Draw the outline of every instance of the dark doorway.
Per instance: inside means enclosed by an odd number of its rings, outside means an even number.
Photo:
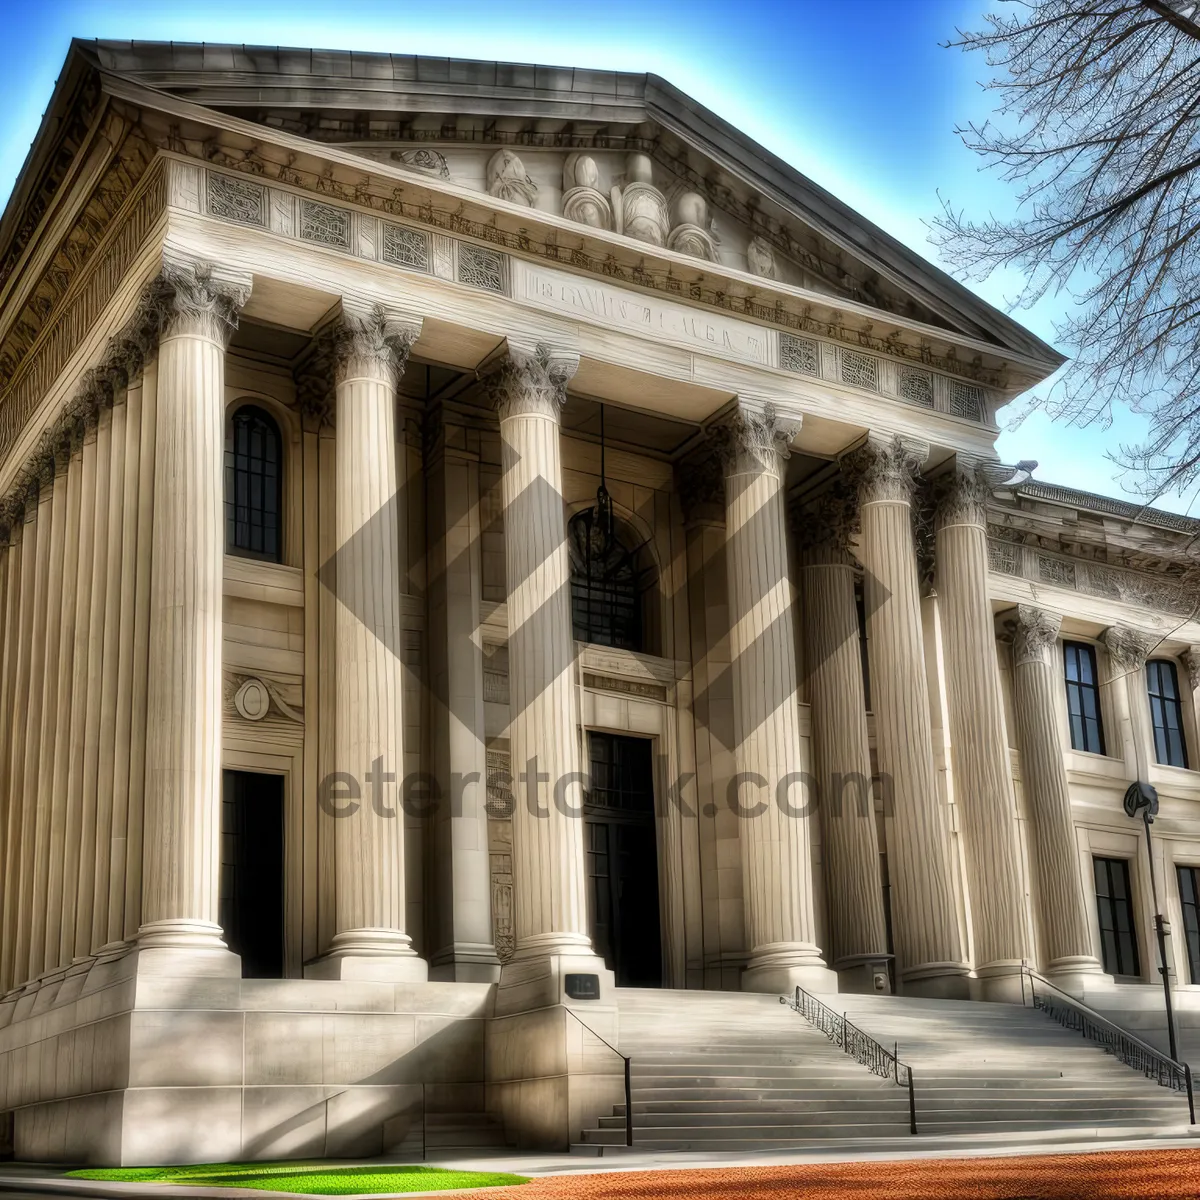
[[[615,975],[618,987],[661,987],[662,961],[651,741],[592,732],[589,736],[591,786],[584,809],[593,945]]]
[[[243,978],[282,978],[284,974],[284,870],[283,776],[228,770],[223,773],[219,917],[229,949],[241,956]]]

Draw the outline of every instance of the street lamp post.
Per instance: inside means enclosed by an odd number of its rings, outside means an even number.
[[[1160,908],[1157,890],[1156,874],[1152,850],[1150,826],[1158,812],[1159,806],[1157,791],[1153,786],[1139,780],[1130,785],[1125,794],[1124,807],[1128,817],[1136,820],[1140,814],[1145,827],[1147,852],[1155,917],[1155,926],[1160,958],[1160,972],[1162,976],[1170,1055],[1172,1060],[1178,1062],[1176,1029],[1170,987],[1170,976],[1166,940],[1169,928]]]

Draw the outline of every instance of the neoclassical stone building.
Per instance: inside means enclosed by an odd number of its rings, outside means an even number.
[[[1200,982],[1200,625],[1193,563],[1198,522],[1049,485],[995,460],[996,410],[1058,367],[1060,355],[659,78],[369,54],[106,42],[74,44],[0,228],[0,1106],[19,1156],[135,1162],[376,1151],[402,1144],[424,1085],[446,1088],[528,1141],[564,1145],[620,1092],[619,1072],[586,1039],[620,1040],[621,988],[850,992],[1020,1001],[1023,962],[1082,996],[1158,995],[1144,836],[1120,808],[1126,786],[1140,777],[1162,797],[1154,847],[1181,1003]]]

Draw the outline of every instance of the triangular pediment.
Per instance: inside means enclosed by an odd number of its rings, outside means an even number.
[[[1013,395],[1050,373],[1062,360],[1058,353],[706,109],[655,76],[386,55],[166,43],[75,42],[0,227],[0,371],[15,371],[155,156],[166,152],[413,221],[641,288],[746,315],[753,320],[908,359]]]
[[[768,280],[778,280],[1037,357],[1055,354],[1049,347],[704,107],[657,76],[412,56],[228,46],[98,42],[76,44],[100,69],[272,130],[352,151],[377,162],[400,164],[503,199],[672,249]]]

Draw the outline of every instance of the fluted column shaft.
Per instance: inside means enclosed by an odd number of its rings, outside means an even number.
[[[931,720],[911,510],[915,474],[928,449],[895,439],[871,439],[843,461],[858,482],[869,660],[879,766],[894,816],[889,828],[888,858],[893,900],[893,934],[905,992],[938,995],[965,995],[967,972],[955,908],[947,818],[939,799],[932,747]]]
[[[430,415],[433,446],[427,456],[427,510],[431,532],[428,617],[435,772],[442,800],[432,824],[436,904],[430,962],[436,978],[483,981],[497,978],[501,967],[493,942],[490,863],[486,803],[487,772],[483,688],[483,648],[477,632],[482,591],[478,457],[465,449],[465,430],[447,422],[447,414],[440,411]]]
[[[875,815],[853,563],[847,547],[848,523],[846,496],[835,494],[797,517],[802,543],[802,623],[804,631],[814,769],[819,788],[823,870],[826,890],[831,964],[839,972],[840,990],[875,990],[874,971],[867,979],[869,965],[888,961],[888,951]]]
[[[159,348],[149,626],[150,658],[146,743],[146,785],[141,944],[221,950],[218,908],[221,777],[224,382],[225,345],[245,292],[219,286],[202,275],[185,270],[174,274]]]
[[[578,703],[573,674],[574,652],[560,444],[560,412],[577,359],[540,346],[527,351],[510,345],[506,356],[486,374],[485,383],[499,416],[502,450],[502,488],[508,600],[510,717],[509,732],[514,794],[513,836],[516,955],[524,957],[563,953],[590,954],[582,814],[583,788],[578,737]]]
[[[779,425],[770,406],[760,414],[743,406],[711,431],[725,470],[726,537],[735,749],[738,770],[726,800],[738,815],[749,959],[742,981],[743,990],[786,991],[798,984],[812,990],[837,990],[816,945],[810,820],[814,809],[800,735],[795,654],[794,599],[788,567],[786,514],[781,487],[788,429]]]
[[[395,322],[380,309],[363,312],[346,310],[330,330],[336,397],[336,644],[336,697],[334,743],[334,789],[336,877],[334,934],[329,955],[312,973],[344,977],[425,978],[426,966],[416,955],[406,928],[406,897],[401,780],[404,772],[402,630],[399,549],[400,500],[397,495],[396,386],[419,327]]]
[[[1060,654],[1056,653],[1061,617],[1023,604],[1017,610],[1013,633],[1014,707],[1023,792],[1029,820],[1041,931],[1044,941],[1046,973],[1057,976],[1101,973],[1101,965],[1094,956],[1089,914],[1079,866],[1079,857],[1064,760],[1065,749],[1056,710],[1063,686]]]
[[[973,465],[960,465],[949,478],[937,512],[937,587],[942,622],[955,793],[963,821],[976,973],[984,982],[984,998],[1012,999],[1012,980],[1019,985],[1021,964],[1027,954],[1025,908],[1021,882],[1013,787],[992,611],[987,589],[988,567],[985,505],[988,494],[987,482]]]

